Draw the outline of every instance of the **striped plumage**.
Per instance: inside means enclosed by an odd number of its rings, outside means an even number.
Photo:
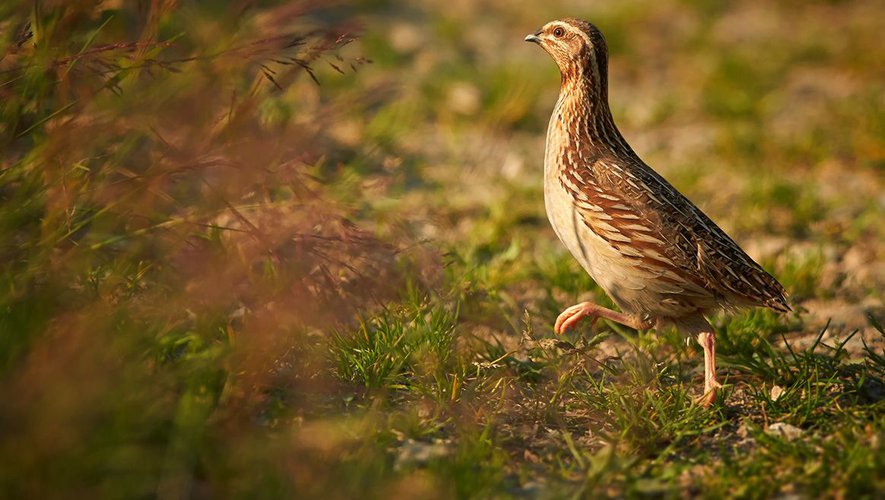
[[[641,329],[668,322],[699,338],[709,360],[705,367],[706,404],[712,401],[717,385],[715,378],[713,331],[702,315],[719,307],[764,306],[779,311],[789,311],[783,287],[757,264],[713,221],[638,157],[615,126],[607,100],[607,49],[603,36],[594,25],[574,18],[551,22],[525,40],[540,44],[555,60],[563,76],[560,94],[549,123],[544,167],[545,207],[556,234],[589,274],[625,313],[620,314],[586,302],[568,309],[557,319],[556,331],[567,329],[583,316],[604,317]]]

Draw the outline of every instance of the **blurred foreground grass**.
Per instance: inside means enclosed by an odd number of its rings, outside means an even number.
[[[573,3],[426,1],[407,6],[378,0],[322,8],[311,2],[43,2],[0,5],[0,395],[0,497],[269,497],[702,496],[871,498],[885,488],[882,307],[883,275],[883,58],[876,2],[747,2],[730,6],[694,1],[585,6]],[[800,313],[787,318],[756,310],[715,318],[730,400],[708,412],[692,404],[701,377],[699,352],[673,332],[635,333],[604,324],[584,335],[552,340],[549,324],[561,308],[582,297],[607,300],[557,243],[543,215],[540,170],[545,126],[559,85],[553,63],[521,37],[563,14],[590,18],[607,34],[612,50],[612,105],[624,133],[642,155],[708,212],[789,288]]]

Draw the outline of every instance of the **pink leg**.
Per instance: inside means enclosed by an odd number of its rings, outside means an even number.
[[[563,311],[558,317],[554,326],[554,333],[561,334],[575,326],[579,321],[585,317],[590,317],[591,321],[591,326],[601,317],[638,330],[643,330],[651,327],[653,323],[646,321],[644,322],[636,317],[614,311],[590,302],[583,302],[570,307]]]
[[[717,396],[717,390],[721,387],[716,378],[715,349],[715,336],[711,327],[708,331],[702,332],[698,334],[697,340],[704,350],[704,394],[699,401],[700,404],[706,407],[710,406],[715,400]]]
[[[716,400],[718,391],[721,386],[717,380],[716,375],[715,350],[715,333],[713,328],[705,318],[700,314],[692,316],[684,317],[672,320],[676,327],[686,334],[696,336],[696,339],[703,349],[704,353],[704,393],[697,402],[704,407],[709,407]]]

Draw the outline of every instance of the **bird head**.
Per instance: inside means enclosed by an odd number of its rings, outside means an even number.
[[[525,37],[525,41],[536,43],[542,47],[554,60],[558,66],[562,75],[564,83],[576,78],[586,78],[601,89],[605,89],[607,66],[607,49],[605,41],[601,33],[596,26],[586,21],[570,18],[549,22],[536,32]]]

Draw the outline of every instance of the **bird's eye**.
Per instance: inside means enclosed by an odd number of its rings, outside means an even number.
[[[564,35],[564,30],[562,27],[558,27],[554,29],[553,34],[555,37],[560,38]]]

